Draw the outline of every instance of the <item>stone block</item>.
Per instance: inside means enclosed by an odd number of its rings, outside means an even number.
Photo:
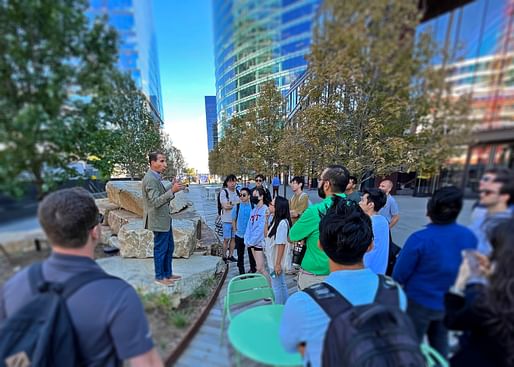
[[[141,181],[109,181],[106,185],[106,189],[109,201],[114,204],[122,208],[143,217],[143,211],[142,185]],[[170,203],[170,213],[177,213],[190,206],[192,206],[192,202],[188,200],[188,194],[182,191],[175,194],[175,198]],[[167,181],[163,181],[163,185],[168,190],[171,186],[171,182]]]
[[[143,207],[142,190],[141,181],[109,181],[106,185],[106,190],[109,201],[114,204],[122,208],[143,217]]]
[[[196,247],[197,241],[197,233],[200,221],[201,220],[177,219],[173,219],[173,231],[174,241],[175,247],[173,256],[176,257],[189,258],[193,253]]]
[[[100,243],[103,244],[109,244],[109,241],[113,234],[111,228],[105,225],[102,225],[101,228],[101,236]]]
[[[111,210],[109,213],[109,217],[108,222],[113,234],[118,234],[121,227],[126,224],[130,222],[139,220],[142,227],[142,220],[140,216],[129,211],[122,209],[115,210]]]
[[[110,211],[120,209],[120,208],[121,207],[116,204],[110,202],[108,198],[104,198],[100,199],[96,199],[95,202],[101,214],[104,215],[104,220],[102,224],[107,225],[109,225],[108,220],[109,215]]]
[[[17,253],[34,251],[36,249],[35,242],[37,240],[43,242],[44,247],[48,245],[46,242],[47,238],[45,232],[40,228],[32,230],[26,231],[20,231],[6,232],[0,233],[0,243],[3,247],[6,252],[10,254],[17,254]]]
[[[134,221],[122,226],[118,234],[120,253],[121,257],[134,258],[142,258],[153,257],[153,232],[143,228],[142,221]]]

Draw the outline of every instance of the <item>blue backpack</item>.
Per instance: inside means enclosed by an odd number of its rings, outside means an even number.
[[[39,367],[54,366],[82,366],[82,360],[70,316],[66,304],[66,299],[83,286],[97,280],[109,278],[119,279],[105,273],[90,272],[78,274],[64,283],[51,283],[44,280],[42,272],[42,263],[36,263],[29,268],[29,279],[34,297],[14,314],[0,324],[0,367],[21,366],[35,366]]]

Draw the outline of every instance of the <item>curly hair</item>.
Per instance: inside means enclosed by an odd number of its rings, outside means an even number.
[[[496,245],[494,251],[492,258],[495,259],[493,272],[489,280],[489,286],[486,291],[483,301],[483,305],[491,315],[488,323],[495,338],[501,345],[504,349],[507,355],[507,366],[514,366],[514,262],[514,236],[512,236],[512,229],[514,225],[514,219],[511,219],[500,224],[495,228],[493,236]]]

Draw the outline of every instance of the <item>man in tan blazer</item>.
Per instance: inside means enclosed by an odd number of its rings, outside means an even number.
[[[144,228],[153,231],[154,237],[154,250],[155,282],[160,285],[169,286],[175,281],[182,277],[173,274],[172,269],[172,262],[174,247],[174,243],[169,202],[175,197],[175,193],[183,189],[183,185],[178,182],[174,181],[170,189],[167,191],[161,181],[161,175],[167,167],[166,156],[161,152],[157,151],[149,153],[149,161],[150,167],[143,179],[142,184],[142,189],[144,209],[143,222],[144,220]]]

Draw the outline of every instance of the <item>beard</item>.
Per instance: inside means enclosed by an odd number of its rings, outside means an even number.
[[[326,198],[326,194],[323,188],[323,183],[322,185],[318,187],[318,194],[320,198],[324,199]]]

